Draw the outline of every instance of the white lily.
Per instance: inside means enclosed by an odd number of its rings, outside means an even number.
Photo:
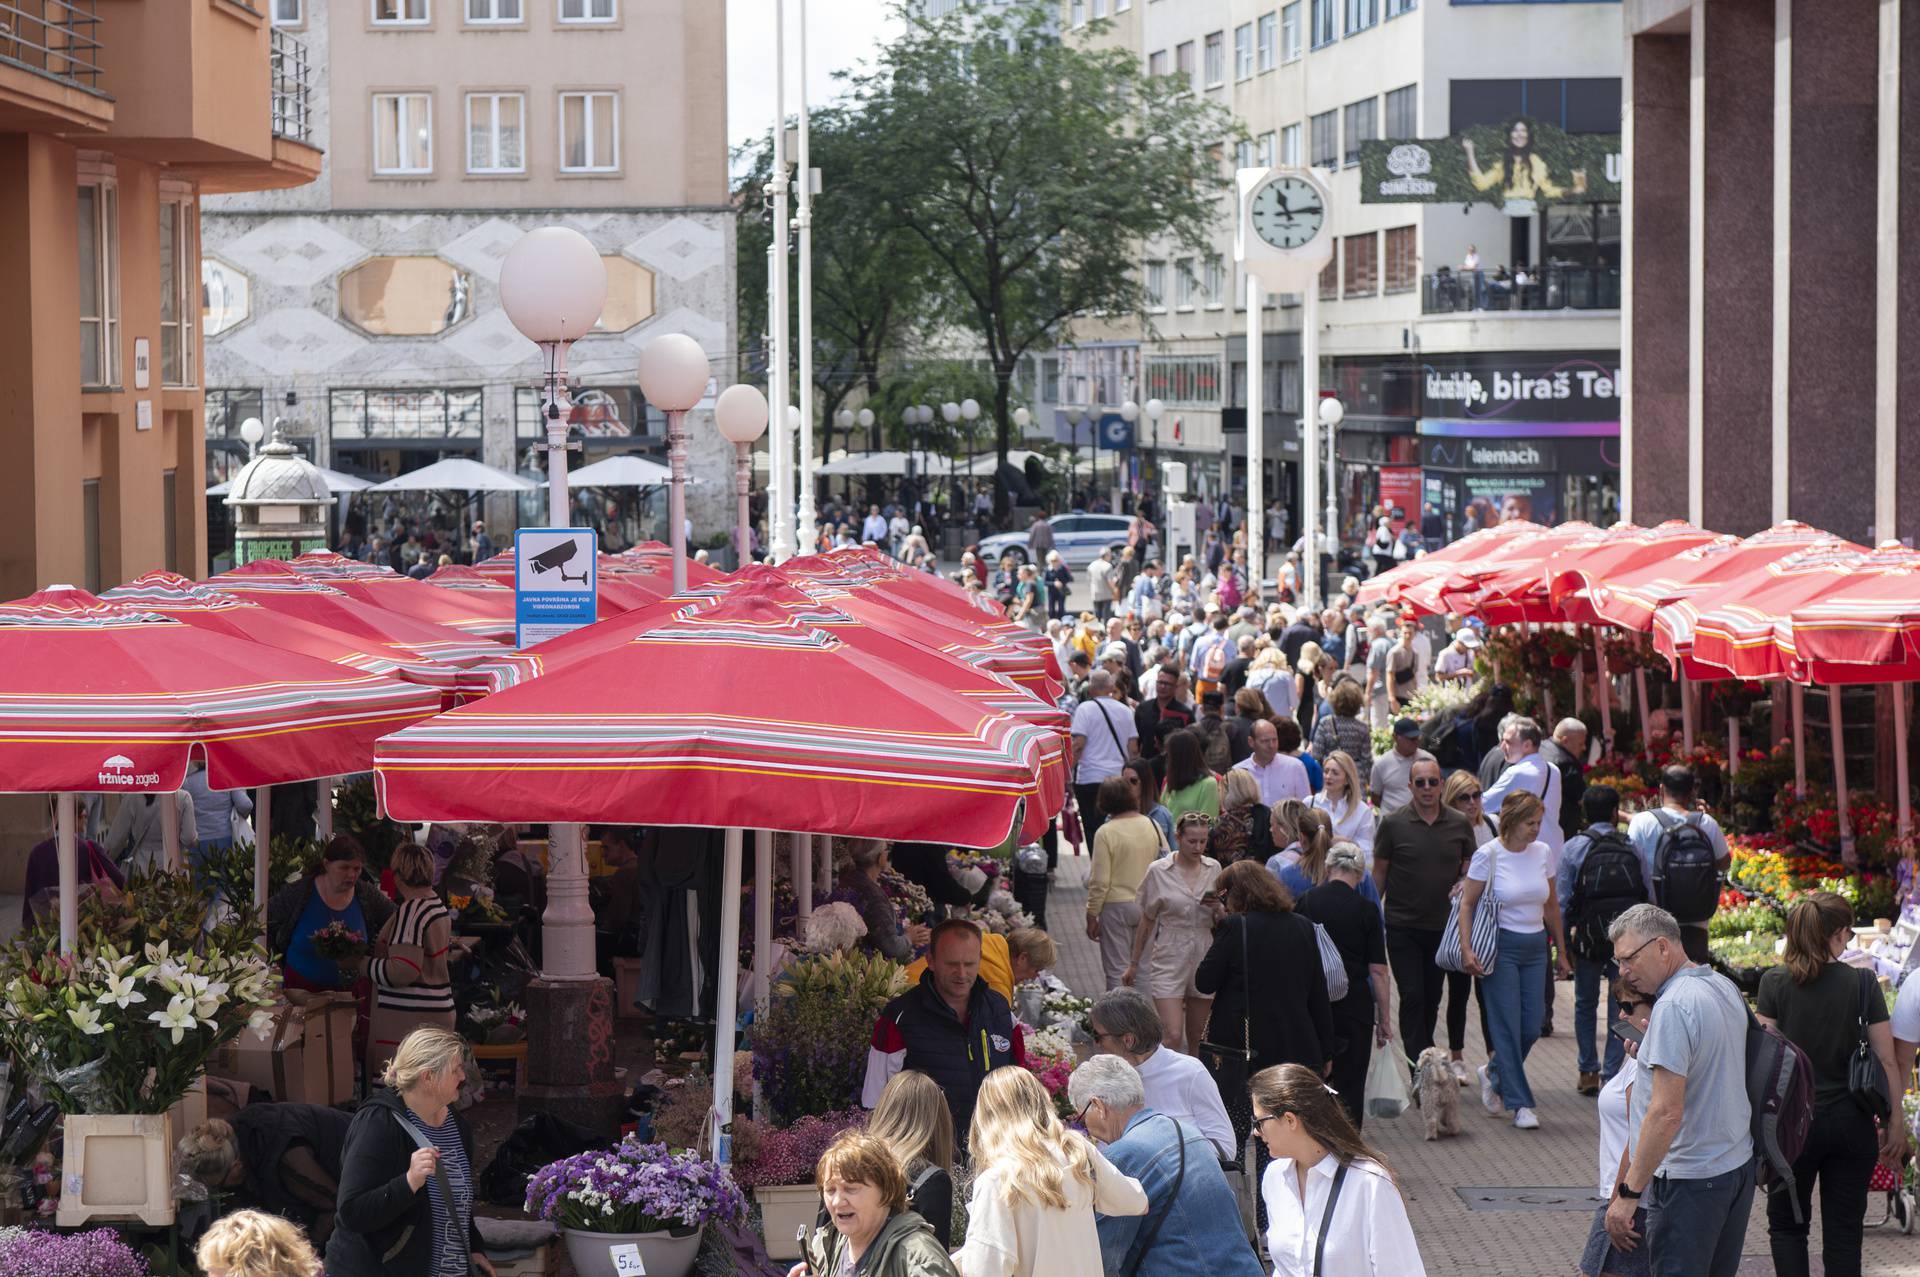
[[[184,1033],[197,1027],[193,1004],[184,997],[174,996],[165,1011],[150,1013],[147,1018],[159,1025],[162,1030],[172,1030],[172,1042],[177,1045],[182,1041]]]
[[[270,1012],[263,1009],[254,1011],[248,1021],[248,1028],[263,1042],[269,1038],[275,1025],[275,1016]]]
[[[99,996],[97,1000],[101,1006],[112,1005],[124,1009],[134,1003],[141,1003],[147,1000],[144,994],[135,990],[135,978],[131,975],[120,976],[111,975],[106,978],[105,989]]]
[[[67,1015],[74,1026],[89,1035],[98,1035],[106,1032],[106,1027],[100,1023],[100,1014],[97,1007],[90,1005],[83,1005],[68,1010]]]

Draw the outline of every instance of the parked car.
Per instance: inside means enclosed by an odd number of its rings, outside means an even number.
[[[1069,566],[1079,568],[1089,564],[1103,548],[1111,548],[1117,553],[1127,542],[1131,521],[1128,516],[1101,514],[1065,514],[1053,516],[1048,521],[1053,529],[1055,548]],[[1011,552],[1019,563],[1033,561],[1026,530],[993,535],[980,542],[980,551],[990,564],[997,563],[1003,554]]]

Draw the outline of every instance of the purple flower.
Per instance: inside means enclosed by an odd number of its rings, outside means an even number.
[[[0,1277],[147,1277],[148,1265],[110,1229],[99,1229],[79,1234],[61,1234],[35,1229],[0,1229]]]
[[[744,1213],[745,1199],[725,1169],[689,1153],[674,1153],[662,1145],[641,1143],[629,1136],[613,1148],[591,1151],[548,1164],[529,1179],[525,1207],[528,1212],[575,1230],[630,1233],[700,1227],[712,1220],[735,1223]]]

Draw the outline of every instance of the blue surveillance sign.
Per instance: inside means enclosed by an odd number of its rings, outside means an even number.
[[[593,623],[597,618],[597,533],[592,529],[552,528],[524,528],[517,531],[515,544],[517,648],[523,649]]]

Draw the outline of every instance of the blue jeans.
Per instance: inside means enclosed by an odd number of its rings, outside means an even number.
[[[1624,1043],[1609,1030],[1613,1019],[1611,997],[1603,997],[1603,992],[1617,975],[1617,969],[1611,959],[1603,964],[1584,959],[1575,959],[1575,1022],[1574,1027],[1578,1058],[1578,1071],[1582,1073],[1602,1072],[1603,1080],[1610,1080],[1621,1068],[1624,1056]],[[1600,1057],[1595,1040],[1595,1013],[1602,1005],[1607,1008],[1600,1016],[1600,1027],[1605,1036],[1604,1067],[1598,1062]]]
[[[1706,1179],[1674,1179],[1655,1177],[1645,1193],[1648,1222],[1646,1243],[1654,1277],[1734,1277],[1739,1267],[1756,1182],[1754,1165],[1751,1161],[1734,1170]]]
[[[1498,934],[1498,953],[1492,972],[1483,980],[1482,993],[1492,1034],[1493,1059],[1488,1069],[1508,1110],[1536,1107],[1525,1073],[1524,1061],[1538,1038],[1544,1015],[1541,992],[1549,941],[1544,931],[1525,933],[1501,929]]]

